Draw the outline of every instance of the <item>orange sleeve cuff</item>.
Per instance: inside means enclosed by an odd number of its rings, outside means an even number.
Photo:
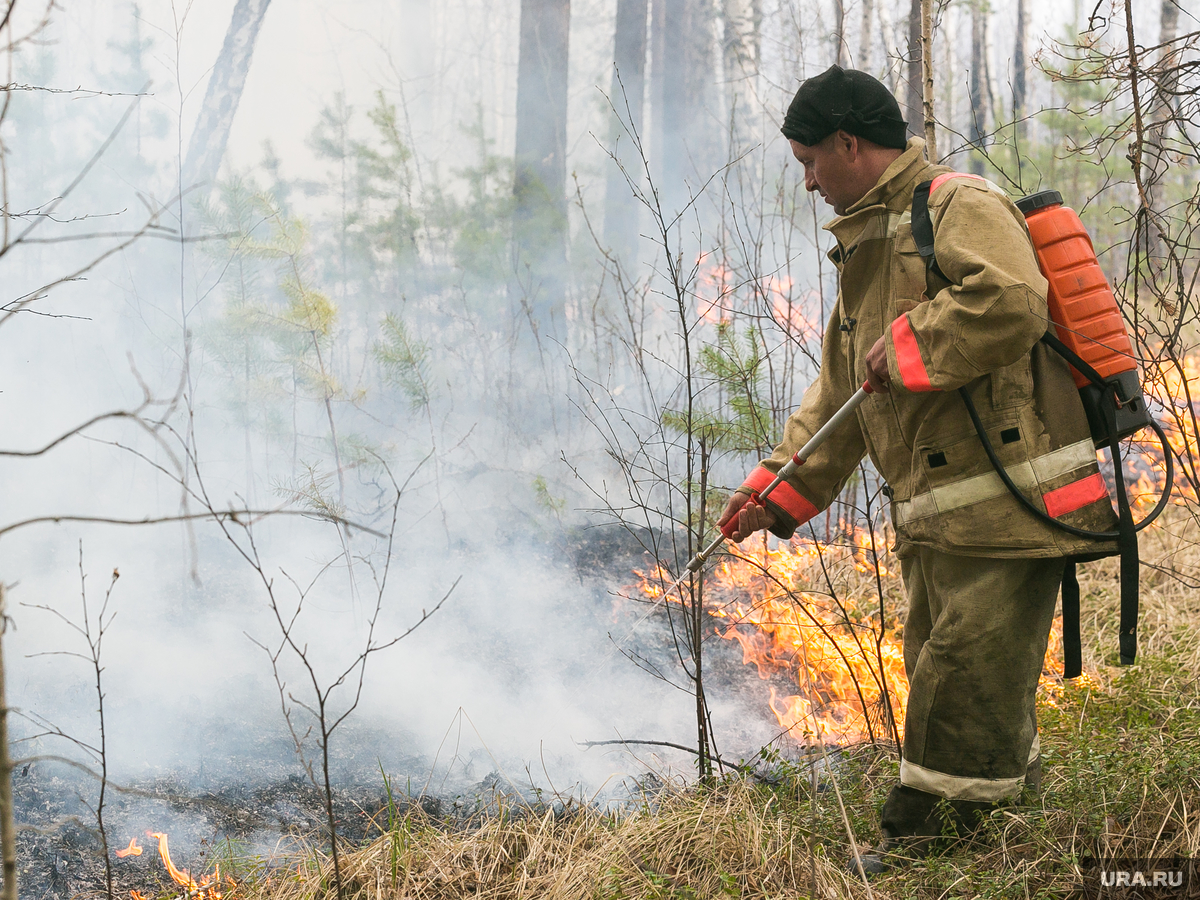
[[[933,390],[924,361],[921,356],[917,340],[906,312],[893,321],[891,329],[897,367],[905,389],[911,392],[927,392]]]
[[[777,507],[794,520],[796,526],[803,524],[818,514],[819,510],[785,481],[777,486],[764,501]],[[743,483],[742,488],[748,489],[754,492],[760,492],[769,486],[776,476],[768,470],[760,466],[753,470]]]

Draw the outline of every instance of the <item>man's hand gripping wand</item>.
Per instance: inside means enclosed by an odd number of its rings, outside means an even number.
[[[778,485],[797,471],[820,445],[850,417],[873,390],[868,383],[864,383],[860,389],[841,407],[779,471],[773,481],[762,491],[752,493],[749,502],[761,505],[762,499],[767,498]],[[722,528],[722,534],[692,559],[687,565],[687,573],[697,573],[705,563],[737,529],[737,515]],[[686,573],[672,587],[673,591],[686,577]]]

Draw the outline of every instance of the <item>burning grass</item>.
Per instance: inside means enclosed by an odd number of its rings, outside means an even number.
[[[710,621],[709,636],[738,642],[746,665],[754,666],[765,685],[762,700],[790,740],[804,744],[818,739],[841,745],[899,737],[899,718],[908,694],[897,611],[904,606],[897,577],[898,563],[888,551],[891,535],[842,526],[839,539],[825,543],[801,538],[773,546],[750,541],[719,559],[706,576],[705,609]],[[662,566],[638,573],[639,583],[629,595],[656,602],[674,579]],[[666,593],[667,600],[678,602],[679,594]]]
[[[414,807],[372,842],[344,858],[351,895],[369,900],[438,900],[468,896],[488,898],[738,898],[819,897],[932,898],[963,894],[978,897],[1068,896],[1080,858],[1197,856],[1200,852],[1200,633],[1200,593],[1189,581],[1150,567],[1144,572],[1139,666],[1121,670],[1105,664],[1116,654],[1117,566],[1112,560],[1081,568],[1086,661],[1093,663],[1092,677],[1065,684],[1048,672],[1040,710],[1045,772],[1041,799],[1000,809],[977,839],[878,879],[868,888],[845,873],[850,834],[862,846],[875,840],[879,807],[896,777],[898,762],[889,744],[861,742],[830,750],[834,764],[794,751],[766,753],[757,762],[760,775],[728,777],[711,786],[664,787],[633,811],[612,813],[573,803],[538,809],[514,805],[467,827],[439,824]],[[328,860],[314,851],[297,864],[240,886],[228,895],[257,900],[303,900],[333,897]],[[1169,521],[1150,543],[1186,577],[1200,571],[1200,550],[1189,543],[1190,530]],[[843,819],[832,785],[834,777],[849,816]],[[852,576],[874,581],[873,570]]]

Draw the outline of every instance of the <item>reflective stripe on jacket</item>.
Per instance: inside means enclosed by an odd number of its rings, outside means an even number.
[[[950,171],[925,161],[923,140],[914,138],[869,193],[826,227],[838,240],[829,256],[839,270],[839,295],[824,336],[820,374],[788,421],[782,442],[748,479],[743,489],[759,489],[866,379],[865,356],[880,335],[885,335],[892,391],[869,399],[857,409],[857,428],[850,422],[818,449],[782,492],[777,489],[769,502],[780,520],[773,532],[783,537],[831,503],[865,454],[890,486],[898,540],[964,555],[1037,557],[1112,553],[1116,545],[1075,537],[1037,521],[1009,494],[988,459],[956,389],[965,385],[977,408],[996,452],[1012,479],[1037,504],[1070,525],[1094,531],[1113,530],[1116,519],[1096,463],[1086,419],[1066,363],[1038,340],[1047,328],[1046,288],[1020,212],[1002,193],[980,178],[943,178],[929,197],[937,262],[947,281],[927,272],[912,236],[910,206],[915,185]]]

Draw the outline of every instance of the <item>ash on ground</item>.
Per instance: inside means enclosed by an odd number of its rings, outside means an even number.
[[[133,890],[150,897],[176,888],[159,856],[155,833],[167,833],[172,863],[200,882],[219,866],[224,877],[262,877],[270,869],[290,867],[328,845],[328,826],[324,794],[305,777],[293,775],[260,786],[232,785],[198,792],[179,780],[164,779],[119,790],[110,784],[103,812],[115,897],[128,897]],[[99,785],[75,769],[52,762],[31,763],[14,773],[14,806],[19,825],[18,850],[21,896],[66,900],[82,896],[105,896],[106,882],[103,846],[93,809]],[[359,846],[382,833],[399,818],[418,811],[422,818],[451,828],[464,827],[496,812],[501,804],[541,805],[536,796],[518,797],[501,787],[502,779],[494,773],[469,789],[449,798],[389,796],[381,782],[334,788],[334,816],[341,846]],[[115,851],[127,849],[134,840],[140,852],[118,858]]]

